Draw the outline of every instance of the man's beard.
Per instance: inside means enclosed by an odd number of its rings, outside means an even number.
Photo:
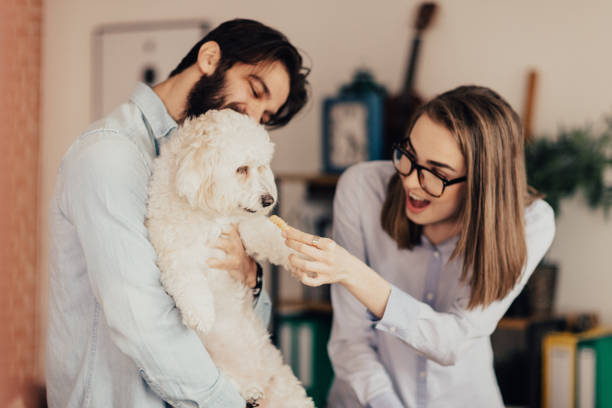
[[[182,119],[194,117],[201,115],[211,109],[220,109],[225,107],[225,96],[223,92],[225,85],[225,71],[217,68],[214,73],[210,76],[203,75],[192,88],[188,96],[186,109]]]

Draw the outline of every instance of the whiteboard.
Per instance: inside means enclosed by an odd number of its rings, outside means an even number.
[[[209,24],[202,20],[189,20],[187,21],[170,21],[164,22],[107,24],[98,27],[94,32],[92,38],[93,61],[92,110],[92,121],[108,114],[119,105],[127,101],[138,81],[153,85],[163,81],[189,51],[209,30]]]

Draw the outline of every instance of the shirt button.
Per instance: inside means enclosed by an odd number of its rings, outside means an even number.
[[[434,253],[434,257],[437,258],[439,258],[440,254],[438,251],[435,251]]]
[[[423,371],[419,372],[420,379],[421,378],[425,378],[426,373],[424,372],[426,371]]]
[[[391,326],[389,329],[389,330],[391,333],[395,333],[396,329],[396,328],[395,326]]]
[[[432,292],[428,292],[426,296],[427,300],[431,301],[432,300],[434,296]]]

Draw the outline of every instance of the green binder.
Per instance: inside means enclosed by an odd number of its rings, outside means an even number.
[[[327,397],[333,378],[333,370],[327,352],[327,344],[330,335],[332,319],[331,307],[330,310],[301,310],[289,312],[280,310],[276,315],[278,331],[279,347],[286,363],[290,365],[296,376],[303,384],[307,393],[313,400],[317,408],[325,408]]]
[[[579,341],[577,345],[576,364],[576,408],[605,408],[612,407],[612,334],[608,333],[598,337],[584,339]]]

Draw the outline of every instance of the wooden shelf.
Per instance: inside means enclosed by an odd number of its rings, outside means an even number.
[[[519,330],[523,330],[532,323],[543,322],[555,320],[561,320],[565,321],[568,327],[571,328],[578,329],[582,327],[587,328],[595,327],[599,322],[599,317],[596,312],[576,312],[555,314],[551,315],[523,317],[504,317],[499,322],[497,328],[502,329]]]
[[[305,183],[313,185],[326,186],[335,186],[340,176],[339,174],[291,174],[287,173],[285,174],[276,174],[275,176],[278,181],[283,182],[296,182]]]
[[[529,318],[504,317],[499,322],[497,328],[501,329],[505,329],[524,330],[530,322]]]
[[[291,301],[280,301],[276,309],[276,313],[283,315],[288,314],[306,313],[310,312],[321,313],[332,313],[332,307],[330,303],[322,302],[313,302]]]

